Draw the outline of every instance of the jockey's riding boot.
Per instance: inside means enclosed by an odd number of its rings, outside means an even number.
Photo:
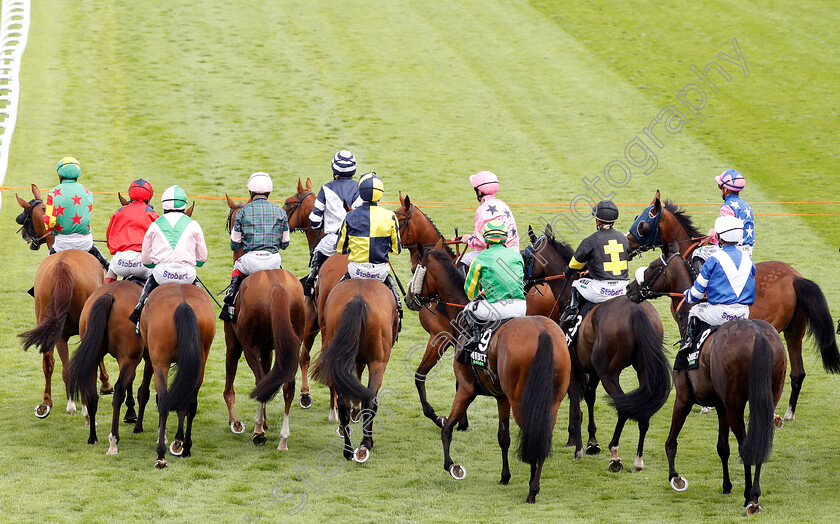
[[[705,262],[703,258],[696,256],[692,258],[691,263],[697,275],[699,275]]]
[[[129,320],[137,326],[137,333],[139,333],[139,324],[142,311],[146,300],[153,289],[158,285],[154,277],[155,276],[150,276],[147,280],[144,286],[137,304],[134,309],[133,313],[130,315]]]
[[[317,251],[312,254],[311,269],[309,274],[300,280],[303,287],[305,296],[311,297],[313,295],[316,279],[321,266],[328,257],[322,253]]]
[[[109,262],[95,245],[90,248],[88,252],[97,258],[97,259],[103,267],[106,272],[109,270]]]
[[[395,300],[399,319],[398,328],[398,334],[401,330],[403,315],[402,301],[397,287],[392,277],[389,273],[385,279],[384,283],[388,286],[394,295]]]
[[[580,299],[581,298],[577,289],[576,288],[572,288],[570,300],[569,304],[561,316],[560,320],[561,327],[565,332],[575,324],[579,313]]]
[[[694,339],[697,333],[697,329],[699,321],[697,317],[690,317],[681,341],[679,351],[678,349],[678,354],[687,355],[692,348]]]
[[[223,306],[219,316],[223,321],[235,321],[235,300],[241,283],[244,279],[244,275],[238,274],[233,276],[227,294],[223,300]]]
[[[477,349],[480,341],[480,336],[481,328],[485,323],[470,311],[465,311],[465,317],[467,320],[467,326],[466,339],[464,345],[464,351],[472,351]]]

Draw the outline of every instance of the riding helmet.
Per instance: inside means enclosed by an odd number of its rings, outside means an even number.
[[[492,220],[487,222],[482,230],[482,235],[485,241],[488,245],[495,244],[503,244],[507,241],[508,233],[507,225],[500,220]]]
[[[131,183],[128,192],[130,200],[135,201],[142,201],[147,202],[153,197],[153,189],[151,183],[144,179],[137,179]]]
[[[257,194],[269,194],[273,189],[273,183],[271,178],[266,172],[254,172],[249,178],[247,185],[249,192]]]
[[[343,177],[352,177],[356,171],[356,160],[353,154],[347,150],[342,150],[336,153],[332,161],[332,167],[333,173]]]
[[[187,196],[184,190],[177,185],[175,185],[166,189],[163,194],[161,200],[163,209],[166,211],[177,210],[183,210],[186,208],[187,200]]]
[[[377,176],[375,172],[371,172],[361,176],[359,183],[359,192],[360,196],[364,201],[371,202],[378,202],[384,192],[384,185],[381,179]]]
[[[63,157],[58,163],[56,167],[57,172],[60,178],[77,180],[81,173],[80,163],[75,157]]]
[[[592,215],[601,222],[610,223],[615,222],[619,216],[619,212],[617,206],[610,200],[603,200],[595,205],[592,210]]]

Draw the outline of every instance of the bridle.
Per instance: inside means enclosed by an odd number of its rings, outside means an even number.
[[[29,207],[25,209],[16,217],[16,222],[22,226],[17,232],[23,231],[22,237],[30,246],[30,250],[37,250],[46,242],[46,238],[50,233],[49,231],[42,236],[38,236],[34,228],[34,224],[32,216],[35,208],[44,203],[39,199],[35,198],[29,202]]]
[[[233,218],[234,214],[244,206],[244,204],[238,204],[230,210],[227,217],[226,226],[226,230],[229,235],[232,231],[233,223]]]
[[[295,213],[299,213],[299,208],[308,196],[316,194],[312,190],[301,193],[295,193],[296,202],[292,204],[286,212],[288,217],[288,221],[291,223]],[[304,227],[294,227],[290,228],[290,232],[301,231],[310,231],[320,229],[309,226]],[[302,224],[303,219],[299,216],[299,220]]]
[[[663,254],[658,257],[662,263],[653,270],[653,274],[646,278],[641,282],[636,282],[639,284],[638,291],[640,297],[644,300],[658,298],[664,296],[669,296],[673,297],[676,294],[669,292],[661,292],[653,291],[652,288],[656,281],[663,275],[664,275],[669,264],[677,257],[685,264],[689,274],[693,274],[693,269],[690,263],[677,252],[671,254],[666,260]]]
[[[395,215],[398,215],[404,218],[398,229],[398,234],[402,237],[403,228],[405,229],[406,235],[406,240],[402,245],[411,246],[410,231],[410,220],[412,217],[416,206],[412,203],[411,206],[406,214],[398,210],[394,211]]]

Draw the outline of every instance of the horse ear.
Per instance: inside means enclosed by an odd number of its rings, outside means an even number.
[[[416,245],[417,250],[421,258],[421,261],[424,254],[425,249],[423,244],[422,243],[418,241]]]
[[[407,209],[408,208],[411,206],[411,203],[409,195],[406,195],[404,199],[404,205]]]
[[[399,203],[400,201],[401,206],[404,206],[404,198],[400,190],[398,193],[399,199]]]
[[[129,201],[122,196],[120,192],[118,192],[118,196],[119,200],[123,206],[125,206],[129,204]]]
[[[434,247],[435,247],[435,249],[443,250],[445,245],[445,242],[442,236],[441,238],[439,238]]]
[[[225,193],[225,197],[228,205],[230,209],[234,209],[237,207],[233,200]]]
[[[312,189],[312,183],[310,179],[311,178],[307,178],[305,187],[307,191],[311,191]]]
[[[544,232],[545,236],[552,239],[554,238],[554,235],[553,230],[550,224],[547,224]]]
[[[304,191],[304,187],[302,183],[300,176],[298,179],[297,186],[297,193],[303,193]]]
[[[651,212],[651,217],[657,216],[661,210],[660,190],[657,190],[652,204],[654,206]]]
[[[35,198],[39,200],[42,200],[41,192],[39,188],[35,184],[31,184],[31,190]]]
[[[537,241],[537,237],[533,230],[532,226],[529,223],[528,230],[528,236],[530,240],[531,244],[535,244]]]
[[[670,243],[669,248],[670,253],[679,253],[680,251],[679,241],[675,239]]]
[[[28,210],[30,206],[29,202],[23,199],[16,193],[15,195],[18,203],[24,210]]]
[[[195,202],[193,202],[191,206],[187,209],[185,213],[186,215],[191,217],[193,213],[195,204]]]

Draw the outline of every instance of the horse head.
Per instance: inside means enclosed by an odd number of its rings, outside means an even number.
[[[47,230],[44,218],[46,211],[46,207],[41,198],[41,193],[38,187],[32,183],[31,188],[34,197],[31,201],[26,201],[16,194],[17,203],[24,209],[16,218],[16,222],[21,226],[20,231],[22,237],[29,245],[31,250],[38,250],[42,244],[46,243],[48,247],[51,247],[54,239]]]
[[[316,196],[312,189],[312,185],[311,180],[307,177],[305,185],[299,177],[297,184],[296,193],[287,198],[284,202],[283,209],[286,212],[289,226],[292,232],[299,231],[305,231],[311,252],[320,238],[320,230],[313,230],[309,218],[310,214],[314,208]]]

